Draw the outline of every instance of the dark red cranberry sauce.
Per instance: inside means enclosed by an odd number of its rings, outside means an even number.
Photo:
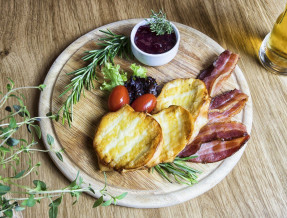
[[[176,36],[174,32],[170,34],[158,35],[157,36],[155,32],[151,32],[149,25],[144,25],[139,27],[135,35],[135,39],[134,40],[137,47],[141,50],[147,53],[152,54],[160,54],[166,52],[170,50],[175,46],[176,42]]]

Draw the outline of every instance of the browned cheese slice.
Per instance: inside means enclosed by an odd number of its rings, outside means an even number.
[[[176,79],[165,84],[160,94],[157,99],[157,104],[154,111],[157,112],[169,107],[171,105],[176,105],[181,106],[190,112],[195,121],[193,131],[192,137],[191,137],[190,141],[192,141],[199,131],[208,121],[208,110],[210,102],[210,98],[204,82],[198,79],[189,78],[187,79]]]
[[[111,168],[118,171],[125,171],[138,169],[142,168],[150,162],[156,152],[160,152],[163,140],[162,130],[158,122],[151,116],[142,112],[136,112],[128,105],[126,105],[116,112],[109,113],[103,117],[100,123],[94,139],[93,145],[99,160],[100,165],[104,165],[107,169]]]
[[[160,153],[156,156],[154,156],[153,160],[148,167],[151,167],[163,162],[172,162],[177,155],[181,152],[189,141],[192,135],[193,130],[194,120],[191,115],[187,110],[180,106],[171,106],[152,116],[158,121],[158,123],[161,125],[163,134],[163,145]]]

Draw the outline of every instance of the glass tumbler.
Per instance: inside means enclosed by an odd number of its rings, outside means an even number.
[[[263,66],[268,70],[274,73],[280,74],[287,75],[287,3],[285,9],[281,14],[280,14],[275,23],[271,32],[267,35],[263,41],[259,51],[259,58]]]

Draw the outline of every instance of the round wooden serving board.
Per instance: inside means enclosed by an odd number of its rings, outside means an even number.
[[[58,122],[47,120],[41,121],[41,127],[44,137],[49,133],[55,138],[55,149],[65,149],[63,155],[64,161],[62,162],[56,157],[54,153],[50,153],[52,159],[65,176],[71,180],[75,180],[78,170],[86,183],[91,185],[96,191],[104,187],[104,175],[98,171],[96,156],[92,148],[92,142],[98,123],[102,116],[108,112],[107,103],[107,94],[99,89],[99,84],[96,83],[96,88],[90,91],[86,91],[79,103],[74,106],[74,118],[71,128]],[[163,179],[156,172],[152,173],[146,170],[142,170],[121,174],[114,172],[107,173],[108,183],[108,191],[114,195],[128,191],[128,196],[118,202],[119,205],[140,208],[155,208],[169,206],[184,202],[197,196],[212,188],[224,178],[238,162],[244,150],[245,146],[240,151],[223,161],[212,164],[189,164],[203,172],[199,178],[199,183],[191,187],[174,183],[170,183]],[[134,25],[142,20],[132,19],[117,22],[103,26],[90,32],[73,42],[56,60],[52,66],[44,82],[47,86],[41,95],[39,105],[40,117],[49,112],[57,112],[65,99],[57,97],[64,91],[65,86],[69,83],[71,77],[65,74],[84,66],[85,62],[81,60],[85,51],[97,48],[96,43],[98,38],[104,35],[98,31],[108,29],[116,33],[129,35]],[[190,27],[175,22],[181,34],[180,48],[177,55],[170,63],[159,67],[147,67],[149,75],[155,78],[161,84],[177,78],[184,78],[195,77],[200,71],[211,63],[224,49],[214,41],[200,32]],[[224,85],[222,91],[230,90],[236,88],[240,89],[250,97],[244,109],[235,119],[245,123],[250,134],[252,123],[252,102],[248,86],[243,74],[237,66],[235,72]],[[129,65],[136,61],[128,61],[116,59],[115,63],[120,65],[125,71],[130,72]],[[93,196],[98,197],[100,192],[96,192]],[[45,138],[45,145],[49,147]]]

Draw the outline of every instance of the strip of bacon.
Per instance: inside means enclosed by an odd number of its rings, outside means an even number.
[[[199,163],[211,163],[219,161],[224,159],[230,156],[236,152],[249,140],[250,136],[246,134],[246,136],[234,139],[229,141],[225,141],[217,140],[202,144],[200,150],[194,155],[198,157],[197,158],[191,159],[190,162]]]
[[[226,92],[213,98],[212,97],[211,103],[209,107],[208,117],[209,121],[209,123],[226,121],[230,120],[230,119],[241,111],[245,105],[248,99],[248,96],[240,91],[241,90],[234,89],[234,90]]]
[[[189,144],[185,148],[179,155],[179,157],[186,157],[190,156],[194,154],[199,156],[195,159],[191,159],[192,162],[215,162],[223,159],[229,156],[238,150],[249,138],[245,125],[241,123],[232,121],[234,122],[224,122],[214,123],[208,124],[201,129],[197,137]],[[237,140],[240,138],[245,138],[245,142],[244,140]],[[213,153],[210,151],[214,151]]]
[[[227,50],[224,51],[224,52],[220,54],[218,58],[208,67],[205,69],[201,71],[197,78],[204,81],[205,84],[210,95],[210,96],[214,96],[219,89],[220,89],[222,82],[223,82],[229,78],[236,65],[239,58],[239,55],[233,53]]]

